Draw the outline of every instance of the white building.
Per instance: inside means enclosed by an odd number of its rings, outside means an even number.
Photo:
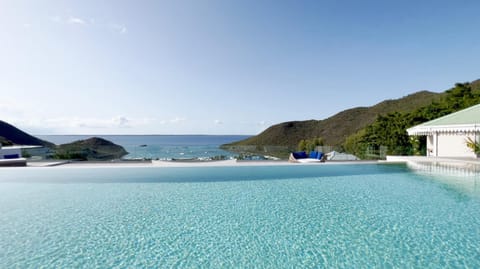
[[[427,156],[442,157],[462,157],[477,158],[477,156],[472,149],[468,148],[466,144],[467,139],[471,139],[474,141],[480,141],[480,104],[465,109],[433,120],[413,127],[407,130],[408,134],[412,136],[414,135],[427,136]]]

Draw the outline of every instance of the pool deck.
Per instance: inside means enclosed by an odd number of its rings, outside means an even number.
[[[480,158],[471,158],[449,157],[437,157],[415,156],[387,156],[386,161],[382,161],[382,162],[393,163],[397,163],[401,162],[406,163],[410,162],[425,163],[450,163],[467,164],[480,165]]]
[[[205,161],[200,161],[178,160],[174,161],[152,160],[146,160],[124,161],[121,160],[97,162],[93,161],[27,161],[27,167],[69,167],[80,168],[103,167],[214,167],[237,166],[292,166],[331,165],[354,164],[394,163],[435,163],[466,164],[471,165],[480,166],[480,159],[466,158],[429,157],[421,156],[387,156],[387,159],[383,161],[331,161],[311,163],[294,163],[283,160],[267,160],[257,161],[235,160]]]
[[[53,168],[57,167],[74,168],[85,168],[108,167],[216,167],[239,166],[317,166],[332,165],[353,164],[370,164],[379,163],[376,161],[333,161],[309,163],[294,163],[284,160],[263,160],[259,161],[233,160],[205,161],[200,161],[178,160],[174,161],[152,160],[146,160],[144,161],[105,161],[101,162],[89,161],[32,161],[27,163],[27,167],[48,167]]]

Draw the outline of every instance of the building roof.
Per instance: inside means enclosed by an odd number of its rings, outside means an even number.
[[[428,135],[437,132],[448,132],[452,133],[457,132],[480,132],[480,104],[478,104],[459,111],[421,124],[408,129],[407,128],[408,135]]]
[[[44,146],[39,146],[23,145],[14,145],[12,146],[0,146],[0,149],[7,149],[11,150],[16,149],[28,149],[41,148]]]

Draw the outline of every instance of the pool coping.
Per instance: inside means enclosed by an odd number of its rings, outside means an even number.
[[[480,159],[478,158],[472,158],[450,157],[437,157],[415,156],[389,156],[391,155],[387,156],[385,161],[381,161],[384,162],[390,163],[397,162],[405,162],[403,163],[411,162],[434,163],[458,163],[469,164],[480,165]]]
[[[315,166],[361,164],[376,164],[380,162],[376,161],[330,161],[319,163],[294,163],[283,160],[262,160],[258,161],[236,160],[205,161],[198,161],[194,162],[190,161],[167,161],[159,160],[137,161],[107,161],[103,162],[89,161],[40,161],[28,162],[26,168],[94,168],[98,167],[109,168],[139,167],[143,168],[158,167],[156,168],[167,167],[227,167],[250,166]]]
[[[430,173],[441,174],[450,174],[468,176],[473,176],[477,177],[480,176],[480,159],[468,158],[444,157],[436,157],[414,156],[387,156],[385,163],[404,163],[410,168],[417,171],[421,171]]]
[[[380,164],[407,163],[421,163],[440,164],[444,163],[449,164],[460,164],[480,166],[480,159],[466,158],[442,157],[408,156],[387,156],[386,160],[354,161],[328,161],[321,163],[294,163],[283,160],[238,160],[200,161],[175,161],[153,160],[125,161],[118,160],[112,161],[27,161],[27,166],[22,168],[42,167],[43,168],[50,167],[48,168],[63,167],[70,168],[115,167],[204,167],[216,167],[239,166],[315,166],[334,165],[369,164]]]

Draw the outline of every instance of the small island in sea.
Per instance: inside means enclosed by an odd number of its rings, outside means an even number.
[[[128,153],[123,147],[105,139],[98,137],[94,137],[87,139],[83,140],[79,140],[74,142],[57,146],[55,150],[55,154],[56,158],[63,159],[90,160],[88,161],[97,160],[103,161],[108,160],[120,159]]]

